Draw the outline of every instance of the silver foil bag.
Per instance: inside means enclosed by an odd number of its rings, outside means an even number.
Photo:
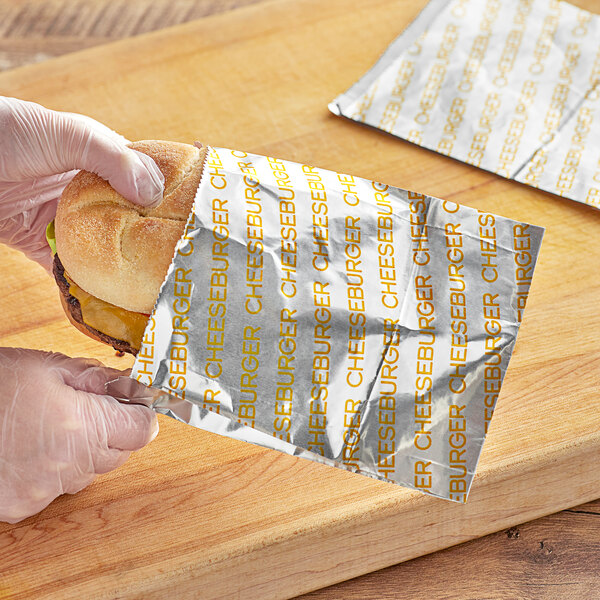
[[[431,0],[415,21],[391,44],[376,64],[353,86],[329,105],[331,112],[373,126],[427,148],[500,175],[596,207],[600,207],[600,17],[557,0]]]
[[[540,228],[368,180],[292,162],[219,148],[209,148],[193,209],[147,328],[130,377],[153,388],[145,402],[159,411],[206,430],[241,439],[460,502],[465,501],[521,322],[543,232]]]

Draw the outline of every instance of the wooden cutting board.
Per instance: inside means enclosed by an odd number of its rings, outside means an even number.
[[[419,11],[426,1],[372,0],[279,0],[0,74],[0,93],[39,102],[51,108],[86,113],[133,139],[160,138],[205,143],[277,156],[349,173],[437,196],[547,228],[524,320],[467,505],[460,505],[197,430],[162,417],[159,437],[119,469],[102,477],[78,495],[61,497],[40,514],[17,525],[0,524],[0,599],[107,599],[286,598],[600,497],[600,211],[511,182],[329,114],[327,103],[361,76]],[[44,349],[99,358],[107,364],[124,368],[132,364],[68,326],[59,304],[57,290],[42,270],[15,252],[0,247],[3,276],[0,282],[0,344]],[[593,0],[577,2],[592,9]]]

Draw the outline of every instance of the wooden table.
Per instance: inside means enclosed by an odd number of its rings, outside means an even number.
[[[302,596],[303,599],[345,599],[440,598],[492,598],[496,599],[523,598],[600,598],[600,499],[526,524]],[[81,0],[69,2],[54,0],[19,2],[0,0],[0,71],[116,39],[237,8],[265,0],[229,0],[217,4],[209,0],[131,0],[127,2],[116,0]],[[577,5],[593,10],[599,8],[592,0],[580,0]]]

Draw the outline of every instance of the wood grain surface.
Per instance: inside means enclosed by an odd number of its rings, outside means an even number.
[[[464,544],[403,563],[399,565],[298,597],[297,600],[420,600],[600,600],[600,537],[597,532],[600,525],[600,501],[596,501],[478,539]]]
[[[599,358],[594,339],[600,332],[596,311],[599,290],[577,249],[581,237],[593,240],[600,225],[596,211],[518,185],[329,116],[324,109],[328,100],[354,82],[425,2],[343,2],[264,2],[260,5],[222,15],[165,35],[28,70],[17,71],[0,80],[0,92],[94,115],[132,138],[149,137],[205,141],[310,162],[422,191],[549,227],[523,328],[468,506],[459,508],[388,486],[186,428],[162,418],[162,435],[121,469],[105,476],[79,495],[61,498],[44,512],[17,527],[0,527],[0,598],[234,597],[283,598],[517,523],[599,495],[597,398]],[[307,598],[599,598],[599,501],[303,596]],[[0,0],[0,69],[218,12],[249,2],[117,2],[8,2]],[[122,369],[130,363],[67,327],[51,281],[15,252],[2,250],[3,270],[0,333],[1,344],[37,347],[96,357]],[[149,103],[135,90],[163,74],[171,85],[183,85],[197,102],[205,81],[219,88],[197,106],[177,93],[163,90]],[[101,105],[114,91],[131,94],[122,107]],[[277,84],[252,78],[266,67],[285,80]],[[540,402],[557,417],[530,418]],[[185,74],[201,74],[200,65],[210,74],[194,85]],[[153,74],[146,58],[154,53],[162,63]],[[336,59],[340,69],[328,69],[322,61]],[[361,50],[351,47],[345,37],[353,35]],[[69,552],[75,561],[67,566],[62,556]],[[158,524],[173,530],[158,536]],[[593,9],[594,2],[579,1],[578,5]],[[597,251],[585,260],[598,264]],[[390,544],[391,532],[404,539]],[[357,28],[361,18],[370,35]],[[196,116],[211,114],[210,124]],[[395,19],[384,27],[388,11]],[[262,575],[250,567],[261,563]],[[235,572],[235,582],[222,579]],[[199,581],[206,593],[198,597]],[[283,24],[295,23],[298,33]]]
[[[0,0],[0,71],[44,60],[70,52],[189,21],[259,2],[260,0],[53,0]]]

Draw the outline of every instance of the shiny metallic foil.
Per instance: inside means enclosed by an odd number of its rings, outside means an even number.
[[[371,125],[422,146],[516,181],[600,208],[600,154],[597,141],[600,137],[600,17],[558,0],[431,0],[415,21],[391,44],[376,64],[353,86],[328,106],[333,113]]]
[[[157,390],[147,403],[162,412],[201,428],[263,445],[464,503],[521,322],[543,232],[540,228],[368,180],[291,162],[219,148],[210,148],[195,204],[146,331],[131,377]]]

